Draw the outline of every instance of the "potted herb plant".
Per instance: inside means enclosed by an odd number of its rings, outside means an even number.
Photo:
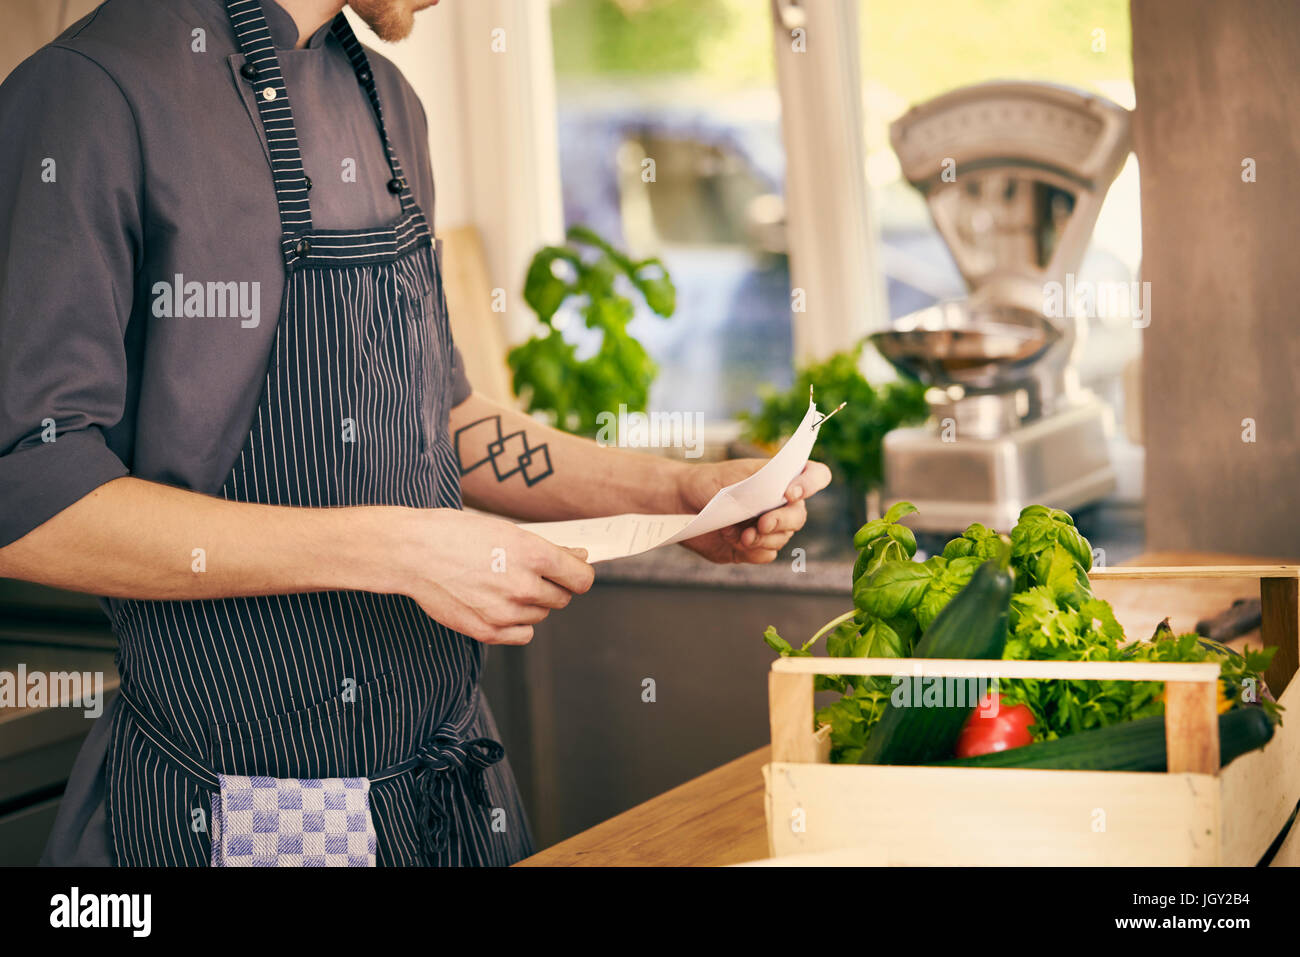
[[[534,256],[527,273],[524,296],[545,330],[507,353],[507,362],[512,372],[513,386],[530,413],[542,413],[556,426],[570,432],[591,435],[598,430],[600,413],[626,406],[629,411],[644,411],[657,367],[640,342],[626,331],[636,314],[635,302],[624,292],[630,286],[659,317],[671,318],[676,308],[676,290],[661,259],[634,260],[586,227],[576,226],[568,231],[565,246],[545,246]],[[579,312],[586,327],[601,332],[600,345],[592,356],[579,359],[575,345],[565,339],[556,322],[557,314],[568,301],[577,299]]]
[[[741,414],[743,438],[765,449],[772,449],[791,434],[807,412],[810,390],[826,409],[846,402],[846,406],[822,426],[814,455],[830,467],[835,479],[832,488],[839,512],[839,523],[855,529],[866,520],[867,494],[880,486],[883,478],[883,443],[885,435],[894,428],[923,422],[929,414],[922,384],[903,380],[874,387],[859,370],[863,343],[800,370],[790,390],[765,392],[758,412]]]

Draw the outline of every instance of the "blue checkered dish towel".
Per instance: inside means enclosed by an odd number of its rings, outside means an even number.
[[[291,779],[218,775],[221,790],[212,795],[211,864],[215,867],[253,866],[258,867],[373,867],[376,863],[376,834],[369,803],[369,780],[365,778]]]

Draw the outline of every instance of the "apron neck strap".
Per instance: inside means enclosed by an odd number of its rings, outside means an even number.
[[[342,46],[348,57],[358,81],[366,93],[373,110],[378,130],[392,177],[388,184],[389,190],[398,196],[404,215],[413,212],[416,207],[399,160],[393,148],[386,130],[381,103],[368,58],[363,47],[356,37],[345,15],[341,11],[333,21],[331,30]]]
[[[308,195],[310,184],[304,169],[289,97],[276,51],[260,0],[226,0],[227,12],[245,62],[241,75],[250,82],[270,153],[272,172],[282,228],[282,245],[288,265],[305,254],[302,237],[313,229]],[[341,11],[332,22],[331,31],[344,48],[357,79],[369,99],[391,173],[388,189],[398,196],[404,215],[413,212],[416,208],[409,186],[387,135],[379,97],[367,56]]]

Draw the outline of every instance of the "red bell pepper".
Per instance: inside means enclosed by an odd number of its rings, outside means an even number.
[[[966,758],[1028,745],[1034,741],[1029,729],[1036,720],[1030,709],[1024,704],[1009,706],[1003,704],[1001,695],[986,694],[978,707],[974,709],[964,725],[957,742],[955,754],[956,758]]]

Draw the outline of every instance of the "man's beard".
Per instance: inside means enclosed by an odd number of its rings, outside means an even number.
[[[349,0],[349,4],[357,14],[380,39],[386,42],[396,42],[406,38],[411,32],[414,22],[413,4],[408,0]]]

